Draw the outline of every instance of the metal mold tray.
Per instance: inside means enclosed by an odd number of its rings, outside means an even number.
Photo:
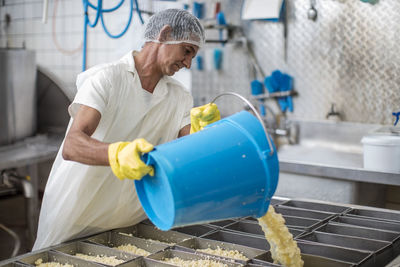
[[[22,267],[26,266],[22,264],[17,262],[13,262],[5,264],[2,264],[0,261],[0,267]]]
[[[378,230],[376,229],[349,225],[332,222],[329,222],[314,230],[317,231],[335,234],[355,237],[359,237],[369,239],[373,239],[382,241],[393,242],[397,240],[400,234],[395,232],[390,231]]]
[[[393,252],[392,247],[390,242],[354,237],[344,236],[326,233],[318,232],[314,232],[303,235],[296,240],[298,240],[337,246],[340,247],[365,251],[369,253],[374,253],[374,260],[375,266],[384,266],[392,256]]]
[[[105,246],[109,247],[116,250],[118,246],[130,244],[147,251],[151,254],[165,249],[170,246],[161,243],[132,236],[128,236],[116,233],[117,232],[107,232],[91,237],[85,240],[86,241]],[[129,251],[125,253],[130,253]],[[120,251],[122,250],[117,250]]]
[[[318,203],[305,201],[294,200],[290,200],[288,201],[283,203],[277,206],[285,206],[299,208],[310,210],[326,212],[334,213],[339,214],[343,213],[349,210],[350,208],[344,206],[334,205],[322,203]]]
[[[346,212],[347,215],[356,215],[362,217],[366,219],[374,219],[382,221],[387,221],[400,223],[400,213],[392,212],[381,211],[368,209],[352,209]]]
[[[142,224],[138,224],[136,225],[124,228],[115,229],[113,232],[134,236],[145,239],[150,239],[153,241],[158,241],[165,244],[171,246],[184,240],[192,238],[193,236],[174,231],[162,231],[153,226]]]
[[[118,267],[170,267],[174,265],[172,265],[160,262],[155,261],[141,257],[140,257],[131,261],[118,265]]]
[[[181,251],[170,249],[169,249],[151,255],[145,258],[159,262],[164,263],[162,259],[169,258],[178,257],[183,260],[199,260],[203,259],[208,260],[206,259],[211,260],[223,263],[230,267],[244,266],[242,264],[230,261],[223,260],[218,258],[204,255],[200,254],[197,254]],[[174,265],[168,265],[171,266],[176,266]]]
[[[228,260],[234,260],[241,263],[245,263],[249,260],[262,254],[266,251],[258,249],[245,246],[217,241],[208,239],[200,238],[192,238],[194,239],[184,241],[176,245],[176,249],[181,248],[193,253],[204,254],[216,257],[227,258],[225,257],[219,256],[199,251],[196,249],[208,249],[206,248],[216,249],[219,247],[226,250],[236,250],[240,252],[249,259],[247,260],[243,260],[231,258],[228,258]]]
[[[324,221],[329,219],[336,215],[335,213],[320,211],[309,210],[300,208],[296,208],[283,206],[279,206],[274,208],[277,213],[283,214],[281,215],[286,216],[292,216],[306,218],[320,220]]]
[[[205,239],[208,239],[225,242],[225,243],[229,243],[241,245],[249,247],[267,251],[271,248],[270,247],[267,241],[264,237],[239,233],[222,230],[218,230],[218,231],[211,233],[202,237]]]
[[[314,231],[315,232],[305,234],[297,238],[297,240],[308,241],[312,242],[325,244],[338,246],[353,249],[362,250],[370,252],[374,252],[385,248],[390,247],[391,243],[386,241],[375,240],[357,237],[353,237],[334,234]]]
[[[70,264],[74,266],[85,267],[93,267],[98,266],[96,267],[105,266],[98,263],[86,261],[82,259],[65,254],[60,253],[52,251],[43,251],[45,252],[31,254],[28,256],[21,258],[18,260],[21,264],[25,264],[35,266],[35,261],[39,259],[43,259],[43,263],[50,262],[57,262],[63,264]]]
[[[283,216],[283,217],[285,220],[285,224],[287,227],[291,227],[293,228],[310,230],[314,228],[315,228],[323,223],[323,221],[319,220],[306,218],[290,216]]]
[[[81,259],[73,255],[77,254],[75,253],[80,253],[93,256],[97,255],[114,256],[118,259],[127,262],[134,259],[138,257],[138,256],[128,253],[103,246],[82,242],[76,242],[55,248],[54,251],[55,251],[69,255],[74,258]],[[87,262],[91,262],[93,261],[88,261],[80,259]],[[101,265],[106,265],[105,263]]]
[[[247,267],[265,267],[263,266],[272,267],[281,267],[282,265],[277,264],[273,264],[271,258],[271,262],[267,261],[260,260],[256,259],[252,259],[246,266]]]
[[[302,259],[304,262],[304,267],[350,267],[355,265],[353,263],[335,260],[319,256],[306,254],[301,254]],[[266,257],[259,257],[258,259],[254,259],[249,262],[253,264],[255,265],[248,265],[251,266],[281,266],[283,265],[274,264],[270,254],[265,258]]]
[[[273,197],[270,201],[270,205],[274,206],[274,207],[288,201],[287,199],[278,199]]]
[[[216,228],[206,225],[193,225],[191,226],[181,227],[172,229],[172,231],[175,231],[193,236],[200,237],[212,232],[216,231]]]
[[[290,216],[282,215],[282,216],[285,220],[285,225],[289,228],[297,229],[302,231],[306,230],[309,231],[314,228],[315,228],[321,224],[322,224],[327,220],[321,220],[309,218],[302,217]],[[257,224],[258,226],[258,221],[255,219],[251,217],[247,217],[247,218],[239,222]],[[224,228],[228,229],[236,225],[235,223]],[[264,235],[262,231],[261,231],[260,235]],[[261,230],[261,225],[260,228]]]
[[[349,216],[343,215],[332,219],[332,221],[344,224],[346,224],[365,227],[396,232],[400,232],[400,222],[398,223],[391,222],[387,221],[379,221],[375,219],[367,218],[359,216]]]
[[[349,263],[357,265],[368,266],[374,266],[373,257],[372,259],[371,253],[363,251],[352,249],[345,248],[323,244],[304,242],[297,240],[297,244],[303,254],[317,256],[329,259],[336,261],[340,261],[345,263]]]
[[[254,235],[258,237],[262,236],[264,238],[265,234],[262,229],[261,226],[253,221],[248,221],[244,220],[228,226],[223,229],[223,230],[235,232],[240,233],[245,233],[250,235]],[[289,232],[295,237],[303,233],[303,228],[298,228],[288,227]]]
[[[223,228],[237,222],[239,220],[235,220],[229,219],[231,220],[225,220],[213,222],[211,222],[208,224],[212,227]]]

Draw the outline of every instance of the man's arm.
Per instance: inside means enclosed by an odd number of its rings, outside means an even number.
[[[84,105],[81,105],[74,119],[70,129],[65,139],[62,155],[65,160],[69,160],[91,165],[100,165],[107,166],[109,165],[108,154],[108,143],[104,143],[90,137],[92,136],[98,125],[102,115],[95,109]]]
[[[178,136],[178,138],[183,136],[191,134],[190,133],[190,131],[191,125],[189,124],[185,126],[179,131]]]

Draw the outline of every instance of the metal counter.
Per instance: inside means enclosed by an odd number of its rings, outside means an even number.
[[[113,256],[125,262],[116,266],[174,266],[162,261],[166,258],[173,257],[193,260],[210,259],[223,263],[227,266],[280,266],[272,262],[269,246],[260,227],[254,218],[249,217],[222,221],[213,223],[176,228],[169,231],[161,231],[157,229],[147,220],[130,227],[112,230],[38,251],[22,255],[6,261],[0,262],[0,267],[19,266],[34,266],[37,259],[42,258],[44,262],[55,261],[64,264],[68,263],[75,266],[96,267],[107,265],[84,260],[75,256],[76,253]],[[302,252],[302,257],[305,263],[304,267],[326,266],[330,267],[355,266],[387,266],[393,260],[400,255],[400,212],[360,206],[305,200],[294,200],[279,198],[274,198],[271,202],[275,209],[285,217],[289,228]],[[197,249],[218,247],[240,252],[249,259],[242,260],[210,255]],[[148,251],[149,256],[141,256],[119,250],[115,247],[131,244]]]
[[[9,145],[0,147],[0,171],[17,168],[26,167],[28,173],[30,177],[29,183],[31,188],[28,192],[24,192],[27,203],[26,211],[27,215],[28,233],[29,241],[33,244],[36,234],[38,218],[39,218],[39,200],[38,193],[39,187],[38,164],[54,159],[58,151],[64,137],[60,135],[37,135]]]
[[[278,145],[278,156],[280,164],[280,171],[290,173],[307,176],[323,177],[343,180],[348,181],[400,186],[400,173],[392,173],[380,171],[368,170],[363,167],[363,147],[361,143],[361,139],[370,132],[374,132],[386,128],[381,125],[366,124],[345,122],[313,121],[302,120],[294,120],[290,122],[298,127],[298,144],[282,144]]]

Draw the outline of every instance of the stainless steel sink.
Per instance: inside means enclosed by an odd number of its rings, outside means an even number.
[[[304,197],[330,201],[377,206],[384,206],[385,185],[400,185],[400,173],[389,173],[367,170],[363,168],[363,148],[361,142],[362,137],[368,133],[379,129],[382,125],[341,122],[298,120],[293,120],[289,122],[297,125],[298,131],[297,144],[289,144],[287,137],[279,137],[275,139],[278,149],[278,156],[280,163],[280,180],[276,195],[287,197]]]

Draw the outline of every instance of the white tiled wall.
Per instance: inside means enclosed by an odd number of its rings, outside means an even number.
[[[46,24],[42,23],[43,0],[0,0],[0,47],[20,48],[24,46],[28,49],[36,51],[37,65],[53,73],[67,88],[73,94],[76,90],[75,85],[76,75],[80,73],[82,68],[82,48],[73,53],[65,53],[59,49],[72,51],[81,46],[83,38],[84,20],[82,0],[49,0],[48,13],[48,19]],[[133,49],[139,50],[142,44],[141,38],[144,27],[141,23],[136,12],[134,12],[131,24],[125,35],[117,39],[113,39],[107,36],[103,29],[100,20],[95,28],[88,27],[87,42],[87,67],[116,60]],[[109,31],[113,34],[118,34],[123,30],[129,18],[130,0],[125,0],[121,7],[115,11],[104,15],[104,20]],[[137,0],[142,10],[155,11],[170,7],[179,7],[184,4],[177,2],[168,2],[144,0]],[[190,87],[190,72],[184,73],[177,76],[186,86]],[[103,0],[104,8],[111,8],[118,4],[121,0]],[[6,13],[11,16],[11,23],[7,26],[5,22]],[[89,12],[91,21],[94,21],[95,13],[90,7]],[[142,14],[144,20],[147,21],[148,15]],[[59,47],[56,46],[54,38],[58,41]],[[90,2],[97,5],[97,1],[93,0]]]

